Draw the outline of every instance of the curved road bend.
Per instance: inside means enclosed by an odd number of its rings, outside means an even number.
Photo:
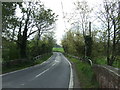
[[[52,57],[44,63],[40,65],[37,65],[27,69],[20,71],[12,73],[5,75],[2,76],[2,87],[5,88],[69,88],[70,76],[70,66],[67,60],[65,60],[65,57],[60,53],[54,52]]]

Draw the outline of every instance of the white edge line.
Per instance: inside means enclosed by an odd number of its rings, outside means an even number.
[[[65,56],[64,55],[65,60],[69,63],[71,71],[70,73],[70,77],[69,88],[73,88],[73,73],[72,66],[70,62],[70,60],[69,62]]]
[[[32,66],[24,68],[25,69],[18,70],[11,72],[3,74],[0,75],[0,76],[4,76],[10,74],[21,71],[23,71],[30,68],[36,67],[45,63],[50,59],[51,59],[53,55],[50,57],[50,58],[43,62],[43,63]]]

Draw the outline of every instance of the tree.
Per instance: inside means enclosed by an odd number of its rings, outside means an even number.
[[[42,6],[39,14],[38,15],[35,13],[34,12],[34,17],[38,17],[34,19],[34,22],[38,30],[37,35],[38,33],[38,40],[40,40],[41,35],[44,33],[51,32],[55,27],[55,23],[52,22],[54,22],[58,19],[56,19],[57,15],[56,17],[54,12],[53,14],[51,9],[49,9],[45,10],[43,6]],[[37,43],[38,45],[38,42]]]
[[[72,23],[78,22],[79,30],[81,30],[83,34],[83,36],[90,33],[88,32],[89,30],[89,26],[90,14],[92,10],[93,9],[89,7],[87,2],[84,0],[80,2],[80,1],[75,2],[74,4],[76,8],[75,11],[75,13],[74,13],[76,17],[75,18],[77,17],[77,19],[75,19],[75,22]],[[76,20],[77,20],[77,21],[76,22]]]
[[[81,31],[77,31],[73,33],[75,34],[73,44],[74,42],[76,52],[77,54],[77,56],[82,56],[80,57],[84,56],[84,39],[81,33],[79,32]]]
[[[119,18],[119,2],[117,0],[115,1],[110,1],[104,0],[104,12],[103,10],[99,13],[101,14],[99,18],[103,23],[106,27],[105,33],[107,30],[107,53],[106,51],[107,55],[107,63],[108,65],[112,65],[113,63],[116,59],[116,54],[117,56],[116,49],[119,39],[118,37],[120,36],[118,35],[119,29],[117,28],[119,21],[118,16]],[[112,42],[112,46],[111,44]]]
[[[84,49],[83,51],[84,44],[82,34],[78,31],[74,32],[76,31],[69,30],[65,35],[62,41],[62,45],[64,49],[65,52],[73,55],[80,56],[80,55],[83,56],[83,53]]]
[[[54,33],[46,33],[48,34],[44,34],[41,38],[41,40],[39,40],[39,41],[36,39],[38,38],[34,38],[34,39],[29,41],[28,46],[29,51],[28,49],[28,51],[30,55],[28,56],[33,57],[34,57],[38,55],[46,54],[47,53],[51,53],[52,51],[52,49],[56,42],[54,38],[52,37],[54,37]],[[36,42],[37,40],[38,42],[38,44],[36,48]]]
[[[17,5],[20,6],[21,6],[21,3],[13,2],[15,3],[11,2],[2,2],[2,36],[1,34],[2,38],[2,56],[3,60],[9,60],[18,58],[18,51],[17,51],[15,42],[12,41],[15,35],[15,30],[17,26],[18,28],[18,24],[17,17],[15,17],[15,12]]]
[[[17,5],[21,6],[21,3],[17,2],[13,3],[14,2],[2,2],[2,34],[3,32],[2,36],[7,37],[7,36],[10,37],[8,36],[14,36],[14,31],[18,25],[17,18],[15,16],[15,12]],[[11,35],[11,32],[7,29],[13,29],[13,34]]]
[[[21,17],[17,17],[16,19],[17,25],[18,27],[14,29],[14,32],[16,33],[12,34],[13,37],[15,35],[13,42],[14,41],[17,43],[19,51],[20,57],[21,58],[26,58],[27,56],[26,54],[27,42],[30,36],[39,31],[45,31],[43,32],[42,33],[42,34],[46,32],[48,32],[48,28],[49,28],[50,31],[51,27],[50,29],[49,27],[53,25],[56,20],[56,16],[53,12],[52,14],[52,10],[48,9],[44,9],[44,5],[40,2],[31,2],[27,1],[29,2],[24,2],[18,7],[22,10],[21,11],[22,16]],[[11,35],[11,30],[12,29],[14,28],[10,28],[8,26],[7,31],[8,33],[9,31]],[[13,21],[11,21],[12,25],[11,23],[12,27],[15,27],[16,23],[15,25]],[[42,26],[46,26],[44,27],[39,28],[40,24]],[[12,14],[12,17],[16,16],[14,15],[16,14]],[[11,40],[12,40],[10,36],[8,39]],[[14,8],[17,6],[15,6],[11,6]],[[14,3],[12,4],[14,5]]]
[[[49,9],[45,10],[43,6],[40,2],[27,2],[28,4],[28,8],[27,6],[26,11],[24,7],[25,13],[27,16],[26,21],[25,19],[23,34],[21,32],[21,28],[23,27],[20,27],[18,37],[18,41],[21,43],[18,43],[18,44],[20,48],[21,57],[24,57],[22,58],[26,57],[26,45],[27,39],[28,37],[36,32],[38,32],[39,37],[40,39],[40,35],[49,30],[51,29],[49,28],[55,21],[56,16],[55,16],[54,12],[52,15],[52,10]],[[37,27],[37,28],[38,29],[33,31],[33,28],[34,26]],[[30,32],[28,35],[28,31],[30,30]],[[23,13],[23,17],[24,19],[24,15]],[[39,6],[36,6],[37,5]]]
[[[83,51],[85,51],[85,55],[83,56],[87,57],[85,56],[91,57],[92,45],[91,29],[91,22],[89,22],[90,14],[92,10],[88,5],[86,1],[80,1],[82,2],[76,1],[78,2],[74,3],[76,5],[76,9],[78,13],[79,17],[79,21],[81,26],[79,27],[81,27],[80,30],[82,30],[84,39],[85,46],[85,50]]]

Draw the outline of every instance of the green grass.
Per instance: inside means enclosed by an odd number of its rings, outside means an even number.
[[[117,68],[120,68],[120,56],[115,62],[114,60],[113,66]]]
[[[75,68],[79,79],[81,89],[82,88],[98,88],[99,86],[99,85],[96,79],[95,80],[95,75],[92,69],[92,68],[88,63],[82,62],[80,60],[73,58],[72,58],[68,56],[67,56],[69,60],[75,64]]]
[[[51,54],[47,54],[49,55],[46,55],[40,59],[39,59],[34,62],[32,62],[21,64],[14,66],[2,67],[2,73],[8,73],[9,72],[18,70],[26,68],[32,66],[39,64],[40,64],[45,61],[49,59],[48,58],[52,55]]]
[[[63,48],[55,48],[55,47],[51,50],[54,52],[62,52],[63,54],[64,50]]]
[[[96,64],[105,65],[106,64],[107,66],[107,61],[106,57],[98,57],[94,59],[94,63]],[[116,68],[120,68],[120,57],[117,57],[119,58],[115,61],[114,62],[112,66]]]
[[[102,65],[107,64],[107,61],[105,57],[98,57],[94,59],[94,63],[97,64],[98,64]]]

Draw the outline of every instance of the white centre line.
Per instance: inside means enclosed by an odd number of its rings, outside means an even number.
[[[51,67],[55,66],[56,63],[55,63],[53,64],[52,65],[52,66],[44,71],[37,75],[36,75],[34,79],[40,76],[49,70],[50,70]]]
[[[41,73],[35,76],[35,78],[39,77],[40,76],[49,70],[51,68],[49,68],[47,69]]]
[[[51,66],[53,66],[57,63],[55,63]]]
[[[22,84],[20,85],[24,85],[26,84]]]

